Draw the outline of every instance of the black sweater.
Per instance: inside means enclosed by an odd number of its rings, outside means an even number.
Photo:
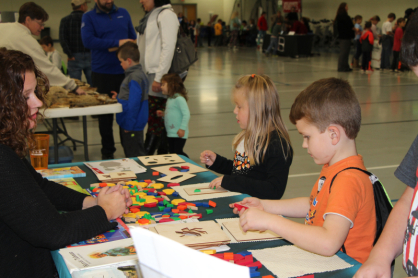
[[[55,268],[50,251],[90,238],[115,227],[117,223],[110,223],[107,219],[105,212],[99,205],[81,211],[83,201],[86,195],[67,188],[59,184],[49,181],[36,172],[27,160],[19,158],[11,148],[0,144],[0,240],[1,244],[0,253],[0,277],[53,277]],[[57,210],[72,211],[68,213],[60,214]]]
[[[280,141],[279,135],[273,131],[271,140],[269,144],[263,161],[256,165],[252,161],[250,167],[246,161],[247,157],[243,159],[237,151],[233,162],[217,154],[216,159],[211,167],[207,167],[218,173],[224,174],[221,185],[225,189],[246,194],[263,199],[279,199],[283,196],[287,183],[290,166],[292,162],[293,151],[291,147],[288,155],[285,138]],[[283,142],[284,148],[281,147]]]
[[[338,32],[338,39],[353,39],[355,34],[353,29],[354,25],[352,20],[349,16],[348,14],[341,14],[337,16],[336,21]]]

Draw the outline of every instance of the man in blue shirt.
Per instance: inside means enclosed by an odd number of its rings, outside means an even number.
[[[119,92],[120,86],[125,76],[115,51],[118,47],[129,41],[136,39],[136,33],[133,27],[130,16],[126,9],[120,8],[115,5],[113,0],[95,0],[96,4],[94,9],[84,14],[82,19],[81,32],[83,43],[85,47],[91,50],[92,62],[92,86],[97,88],[97,92],[111,96],[111,91]],[[99,129],[102,140],[102,159],[113,159],[115,150],[116,151],[113,134],[113,124],[114,114],[107,114],[98,116],[99,124]]]

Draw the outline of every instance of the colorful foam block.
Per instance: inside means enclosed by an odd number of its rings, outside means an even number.
[[[188,207],[185,205],[178,205],[177,208],[178,209],[182,211],[183,211]]]
[[[171,210],[171,208],[169,207],[166,208],[162,211],[166,212],[170,212]]]
[[[160,183],[155,183],[151,185],[154,189],[160,189],[164,188],[164,184]]]
[[[171,195],[176,191],[173,189],[164,189],[163,192],[167,194],[165,195]]]
[[[213,212],[213,210],[211,209],[206,209],[207,214],[212,214]]]
[[[172,209],[173,214],[174,213],[178,213],[180,211],[177,209]]]
[[[177,206],[179,203],[184,202],[186,201],[182,199],[175,199],[171,201],[172,204]]]
[[[163,206],[158,206],[159,211],[164,211],[165,207]]]
[[[202,203],[202,206],[205,207],[210,207],[209,203]]]
[[[274,278],[274,276],[270,275],[266,275],[268,276],[262,276],[262,278]],[[312,278],[314,277],[312,274]]]
[[[247,209],[249,208],[246,206],[241,205],[237,203],[235,203],[234,205],[235,209],[236,207],[240,212],[243,208],[244,210]]]
[[[160,177],[165,177],[166,175],[162,173],[160,173]]]
[[[170,222],[175,221],[173,219],[169,218],[163,218],[158,222],[161,223]]]
[[[197,192],[201,192],[201,190],[199,189],[195,189],[194,192],[196,193]]]
[[[179,193],[178,192],[174,192],[172,195],[172,196],[177,197],[179,196]]]
[[[181,166],[181,169],[190,169],[190,167],[188,166]]]
[[[208,202],[209,206],[214,207],[216,207],[216,203],[212,201],[210,201]]]
[[[261,262],[257,261],[255,262],[254,262],[248,265],[248,267],[257,267],[257,269],[260,269],[262,266]]]
[[[207,249],[209,250],[199,250],[203,253],[212,255],[210,254],[216,254],[216,250],[212,249]]]
[[[169,170],[172,171],[178,171],[178,169],[176,168],[170,167]]]
[[[224,252],[224,259],[229,261],[230,260],[234,260],[234,253],[230,252],[226,252],[225,254]]]
[[[130,208],[130,212],[135,213],[140,211],[140,209],[136,208]]]
[[[255,272],[250,272],[250,277],[259,277],[260,276],[260,272],[254,271]]]
[[[154,176],[159,176],[159,172],[155,171],[151,174]]]
[[[166,195],[166,193],[165,192],[161,192],[161,191],[157,193],[158,195],[163,196],[161,195]]]
[[[150,224],[150,220],[146,219],[139,219],[138,222],[138,224],[142,225],[146,225]]]
[[[166,186],[169,187],[180,186],[180,184],[178,183],[170,183]]]
[[[181,169],[180,172],[189,172],[189,169]]]

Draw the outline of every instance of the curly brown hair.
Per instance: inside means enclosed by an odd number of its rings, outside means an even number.
[[[186,100],[187,101],[188,99],[187,92],[182,80],[179,75],[174,73],[169,73],[171,74],[166,74],[162,76],[161,83],[166,81],[168,88],[168,97],[172,97],[175,95],[174,94],[178,93],[183,96]]]
[[[30,56],[19,51],[12,50],[8,50],[4,48],[0,48],[0,120],[0,144],[6,145],[13,149],[20,157],[24,157],[33,146],[34,141],[32,137],[33,131],[29,129],[30,123],[28,119],[29,109],[27,102],[23,93],[26,72],[34,72],[37,82],[37,86],[35,93],[39,100],[44,103],[45,96],[49,89],[49,82],[46,76],[35,66],[34,62]],[[42,116],[38,111],[38,116]]]

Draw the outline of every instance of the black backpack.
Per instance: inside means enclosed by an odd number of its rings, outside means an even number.
[[[194,63],[198,60],[197,53],[196,48],[195,50],[194,44],[190,37],[186,34],[181,26],[179,26],[174,54],[169,72],[169,73],[173,73],[180,74],[184,72]],[[167,8],[165,8],[160,10],[159,14],[157,16],[157,26],[158,24],[158,17],[161,12]]]
[[[377,177],[373,174],[369,172],[359,168],[353,167],[348,168],[344,169],[339,172],[335,175],[331,181],[330,187],[328,192],[331,193],[332,184],[339,173],[349,169],[355,169],[360,171],[368,175],[373,187],[374,198],[376,215],[376,232],[375,239],[372,245],[375,245],[381,234],[391,211],[393,206],[387,193],[383,185]],[[343,252],[346,253],[344,245],[342,247]]]
[[[368,41],[369,34],[362,42],[362,52],[371,52],[373,49],[373,44],[370,44],[369,39]]]

